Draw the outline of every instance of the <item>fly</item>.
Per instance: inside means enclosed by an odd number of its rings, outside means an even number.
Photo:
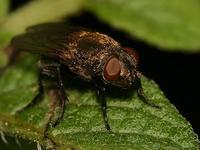
[[[144,94],[140,79],[141,75],[138,69],[138,57],[135,51],[130,48],[125,48],[112,38],[104,34],[83,28],[70,27],[61,23],[47,23],[34,26],[27,29],[25,33],[14,37],[11,42],[12,47],[15,49],[35,53],[40,55],[39,66],[40,70],[39,77],[39,94],[26,106],[22,110],[32,107],[44,94],[44,77],[46,76],[57,82],[51,85],[51,92],[54,101],[59,101],[62,110],[53,126],[56,126],[63,117],[65,106],[69,101],[65,92],[63,81],[62,69],[65,68],[69,70],[84,80],[94,83],[99,101],[101,104],[102,114],[105,126],[107,130],[111,130],[107,114],[107,105],[105,95],[106,90],[109,85],[116,86],[124,89],[128,89],[135,85],[139,97],[147,104],[154,107],[159,108],[159,107],[147,99]],[[55,108],[51,109],[55,111]]]

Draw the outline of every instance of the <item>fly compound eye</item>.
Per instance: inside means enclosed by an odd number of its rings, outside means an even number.
[[[133,58],[136,64],[137,65],[138,65],[139,59],[138,53],[133,49],[128,47],[125,47],[122,49],[132,57],[132,60]]]
[[[106,80],[111,81],[117,80],[119,78],[121,70],[121,66],[119,61],[118,58],[114,57],[113,57],[109,59],[105,65],[104,70],[104,76]]]

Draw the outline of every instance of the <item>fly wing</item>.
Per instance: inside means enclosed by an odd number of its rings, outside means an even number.
[[[44,24],[39,24],[32,26],[29,27],[25,30],[28,32],[42,32],[40,31],[45,32],[53,32],[51,31],[55,32],[64,31],[69,31],[68,27],[69,28],[72,28],[68,25],[63,23],[42,23]]]
[[[66,51],[68,46],[67,46],[70,40],[70,35],[74,30],[75,29],[72,30],[71,28],[64,24],[60,23],[45,23],[47,24],[42,24],[31,27],[28,28],[26,33],[22,34],[17,36],[12,39],[11,43],[15,49],[23,50],[24,51],[28,51],[34,53],[42,54],[50,56],[57,57],[60,51]]]

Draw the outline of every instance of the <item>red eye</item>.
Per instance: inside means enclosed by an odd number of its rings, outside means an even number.
[[[113,57],[112,58],[108,60],[105,66],[104,71],[104,76],[106,80],[111,80],[109,81],[117,80],[119,78],[121,70],[121,66],[118,59],[119,58]]]
[[[138,53],[132,48],[126,47],[124,47],[123,50],[129,54],[133,59],[136,63],[136,65],[138,65],[139,59]]]

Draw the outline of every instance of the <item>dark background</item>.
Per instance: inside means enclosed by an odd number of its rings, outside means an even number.
[[[132,47],[138,51],[140,58],[140,69],[143,73],[143,74],[152,79],[155,80],[167,97],[176,107],[185,118],[191,123],[193,127],[195,132],[200,135],[200,124],[199,117],[200,113],[199,109],[200,91],[200,53],[191,54],[175,53],[170,53],[156,47],[148,44],[133,37],[131,37],[126,33],[118,30],[114,30],[108,25],[99,20],[91,14],[83,11],[78,14],[74,17],[74,16],[67,20],[74,24],[84,26],[100,31],[109,35],[118,41],[124,46]],[[28,2],[28,0],[12,0],[11,8],[10,12],[16,9],[21,5]]]

